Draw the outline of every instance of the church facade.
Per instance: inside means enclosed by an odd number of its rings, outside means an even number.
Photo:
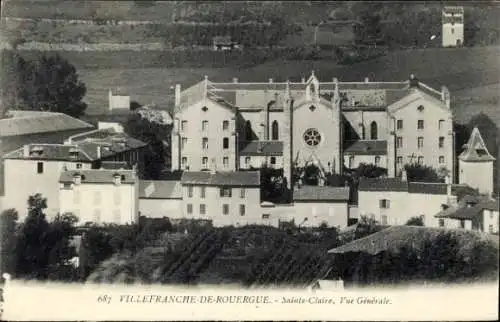
[[[302,167],[312,163],[318,166],[321,172],[341,174],[345,169],[355,168],[362,163],[374,164],[387,169],[389,178],[398,176],[406,163],[420,163],[453,174],[454,141],[449,91],[443,86],[440,91],[423,84],[412,75],[409,80],[398,82],[371,82],[368,78],[361,82],[342,82],[335,78],[329,81],[321,81],[312,73],[310,77],[299,82],[280,82],[242,83],[235,79],[227,83],[214,83],[207,78],[183,91],[177,84],[175,94],[174,125],[172,135],[172,168],[193,171],[213,170],[220,171],[236,171],[265,164],[269,166],[283,169],[289,185],[293,166]]]

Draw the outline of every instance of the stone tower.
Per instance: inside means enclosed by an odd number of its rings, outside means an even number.
[[[480,193],[487,194],[492,194],[494,185],[493,178],[493,164],[495,159],[489,152],[477,127],[475,126],[463,152],[459,156],[459,184],[467,184],[473,188],[478,189]]]
[[[459,47],[463,45],[464,41],[464,7],[453,7],[449,6],[443,8],[442,13],[442,47]]]

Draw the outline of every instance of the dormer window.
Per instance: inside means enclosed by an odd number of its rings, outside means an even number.
[[[487,151],[484,149],[476,149],[476,152],[478,155],[479,156],[487,155]]]

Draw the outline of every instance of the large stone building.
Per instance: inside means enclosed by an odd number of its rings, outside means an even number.
[[[235,171],[245,168],[260,166],[264,163],[283,169],[290,189],[292,167],[296,165],[300,167],[312,163],[318,166],[323,174],[328,172],[341,174],[344,168],[354,168],[361,163],[372,163],[388,169],[389,178],[397,176],[405,164],[417,163],[453,172],[453,131],[449,92],[444,86],[438,91],[420,82],[412,75],[409,80],[400,82],[370,82],[368,78],[361,82],[341,82],[335,78],[327,82],[320,82],[313,72],[309,79],[298,82],[283,82],[241,83],[236,79],[228,83],[215,83],[205,79],[183,91],[176,85],[174,120],[172,139],[172,168],[194,171],[200,171],[214,168],[218,171]]]

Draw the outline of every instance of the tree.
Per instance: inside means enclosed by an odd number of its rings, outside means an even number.
[[[406,223],[407,226],[424,226],[424,222],[422,217],[421,216],[417,216],[409,219]]]
[[[0,246],[1,254],[0,252],[1,262],[0,273],[6,273],[14,274],[15,264],[16,231],[17,227],[18,213],[15,209],[8,209],[1,213],[0,218]]]
[[[444,181],[440,177],[435,169],[429,166],[422,165],[414,163],[416,164],[409,164],[405,165],[405,169],[407,173],[407,180],[413,182],[440,182]]]
[[[22,87],[22,81],[25,76],[25,72],[29,65],[29,63],[20,56],[16,51],[4,50],[1,52],[0,73],[0,119],[4,117],[9,107],[19,107],[19,98]]]
[[[50,224],[50,229],[47,238],[46,243],[49,250],[49,257],[48,278],[55,280],[73,280],[76,276],[76,272],[72,266],[68,264],[69,260],[76,256],[76,249],[70,245],[71,238],[75,235],[76,231],[75,226],[79,219],[74,215],[70,213],[65,213],[61,215],[58,214]]]
[[[20,98],[23,100],[24,108],[32,110],[47,111],[64,113],[74,117],[79,117],[83,115],[87,105],[82,100],[86,92],[86,87],[84,83],[79,80],[75,67],[57,53],[55,56],[44,56],[39,60],[24,66],[22,84],[22,88],[20,92]]]
[[[362,2],[364,3],[359,3],[353,6],[354,15],[357,17],[357,20],[353,28],[354,28],[355,42],[361,45],[375,45],[382,39],[381,18],[380,13],[381,7],[381,3],[373,2]]]
[[[49,224],[46,219],[44,211],[47,207],[47,201],[41,194],[37,194],[28,198],[28,214],[21,228],[17,242],[16,249],[17,260],[16,263],[16,275],[20,277],[40,279],[46,279],[49,260],[48,252],[50,251],[49,246],[46,242],[50,229]]]

